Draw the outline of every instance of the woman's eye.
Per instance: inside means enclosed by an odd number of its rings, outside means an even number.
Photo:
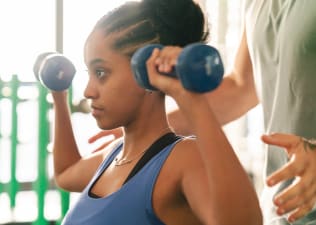
[[[102,69],[96,69],[95,72],[96,77],[101,78],[107,75],[108,74],[106,70]]]

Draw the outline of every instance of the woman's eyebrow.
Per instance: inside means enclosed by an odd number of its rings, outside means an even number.
[[[89,63],[90,66],[92,66],[96,64],[103,63],[109,63],[107,61],[101,58],[98,58],[91,60]]]

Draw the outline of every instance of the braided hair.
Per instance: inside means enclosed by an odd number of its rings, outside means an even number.
[[[105,36],[115,34],[115,40],[113,44],[113,48],[130,57],[138,48],[151,43],[159,43],[163,45],[174,45],[182,47],[195,42],[205,42],[208,37],[208,30],[203,13],[199,5],[191,0],[142,0],[144,1],[137,2],[133,1],[127,2],[111,11],[100,19],[95,26],[94,29],[101,29],[104,33]]]

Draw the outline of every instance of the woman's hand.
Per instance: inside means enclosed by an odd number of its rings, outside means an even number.
[[[147,64],[148,76],[149,80],[152,85],[157,88],[161,91],[168,95],[172,95],[172,93],[176,93],[182,90],[181,83],[178,79],[161,74],[166,73],[171,73],[174,68],[176,64],[178,56],[180,55],[182,48],[178,47],[167,46],[160,50],[158,49],[154,49],[151,56],[147,61],[146,66]]]

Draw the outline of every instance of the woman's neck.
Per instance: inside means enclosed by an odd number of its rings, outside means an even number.
[[[124,128],[124,144],[121,152],[120,157],[126,159],[131,158],[136,155],[139,154],[143,153],[150,145],[160,137],[167,133],[172,132],[172,130],[169,126],[167,122],[166,122],[159,125],[151,125],[143,126],[143,127],[132,130],[129,128]]]

